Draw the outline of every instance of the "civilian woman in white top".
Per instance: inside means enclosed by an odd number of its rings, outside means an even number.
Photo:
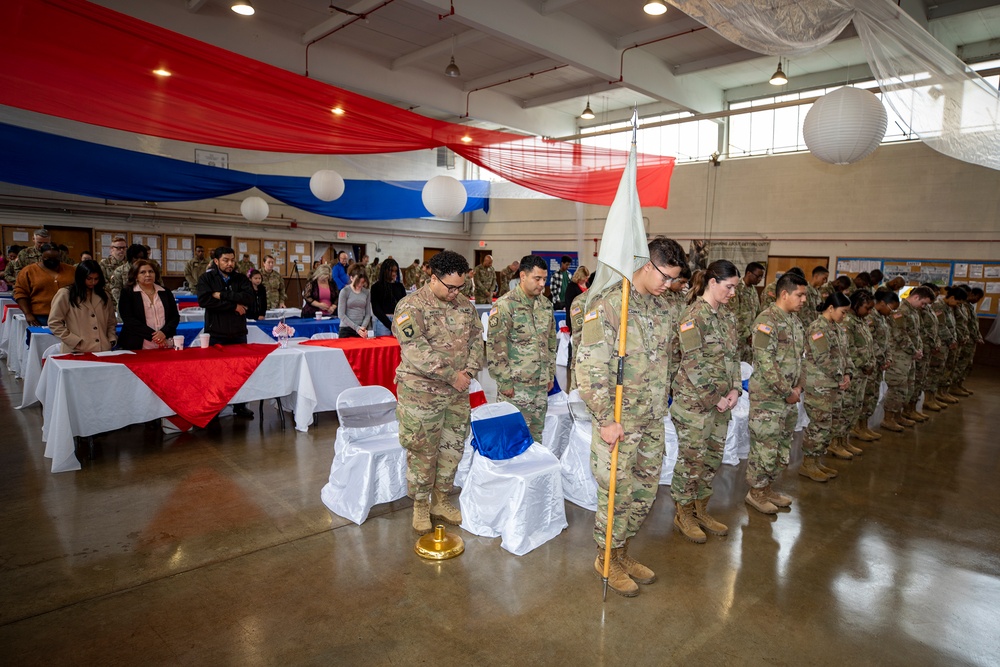
[[[351,270],[349,276],[351,282],[340,291],[337,310],[340,319],[339,338],[355,337],[368,338],[368,330],[373,317],[367,276],[363,266],[355,265]]]

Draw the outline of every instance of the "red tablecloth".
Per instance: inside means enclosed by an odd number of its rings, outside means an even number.
[[[4,306],[1,322],[7,322],[8,312],[11,311],[22,312],[19,306],[15,304],[5,304]]]
[[[393,336],[385,336],[372,339],[353,338],[335,339],[325,339],[305,341],[299,344],[342,349],[361,386],[372,386],[377,385],[385,387],[396,394],[395,372],[401,361],[400,347],[398,341]]]
[[[274,345],[258,344],[247,344],[176,350],[139,350],[132,354],[109,356],[97,356],[93,354],[78,354],[68,357],[74,360],[124,364],[180,417],[202,428],[229,402],[259,366],[266,356],[278,348]]]

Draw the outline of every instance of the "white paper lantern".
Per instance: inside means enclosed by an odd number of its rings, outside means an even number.
[[[333,201],[341,197],[345,190],[345,182],[342,176],[334,170],[320,170],[313,174],[310,179],[309,186],[311,191],[318,199],[328,202]]]
[[[455,178],[441,175],[434,177],[427,182],[422,190],[422,201],[425,207],[432,215],[442,218],[451,218],[457,216],[465,208],[468,198],[464,185]]]
[[[266,218],[269,212],[269,208],[267,202],[260,197],[252,196],[245,199],[241,202],[241,212],[245,219],[251,222],[261,222]]]
[[[869,91],[846,86],[825,95],[815,102],[805,118],[803,132],[806,145],[814,156],[827,163],[841,165],[854,163],[870,155],[878,146],[885,134],[887,123],[887,114],[880,100]]]

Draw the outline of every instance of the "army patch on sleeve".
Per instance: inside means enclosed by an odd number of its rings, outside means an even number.
[[[772,327],[766,324],[762,323],[757,326],[757,331],[761,332],[768,335],[772,334]]]
[[[581,307],[577,305],[578,306],[573,306],[570,312],[570,316],[575,316],[579,314],[583,311]]]
[[[407,313],[403,312],[396,319],[396,325],[401,326],[411,320],[411,316]]]
[[[412,324],[404,327],[402,329],[403,334],[408,338],[412,338],[414,334],[414,329]]]
[[[694,328],[695,326],[694,320],[688,320],[680,325],[680,332],[683,333],[690,330]]]
[[[597,319],[598,315],[597,309],[589,312],[584,315],[584,323]]]
[[[821,332],[817,332],[812,335],[812,340],[818,340],[824,337],[824,334]]]
[[[893,314],[893,318],[896,319],[903,317],[903,313],[899,312],[894,312]]]

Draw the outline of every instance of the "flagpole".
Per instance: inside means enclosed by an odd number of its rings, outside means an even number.
[[[630,280],[623,277],[622,288],[622,304],[620,316],[618,350],[618,365],[615,392],[614,419],[616,423],[621,424],[621,416],[623,400],[623,386],[624,364],[626,353],[628,312],[630,292]],[[614,510],[617,476],[618,449],[619,439],[616,439],[611,452],[610,475],[608,498],[608,513],[605,537],[605,548],[603,568],[603,600],[606,601],[610,566]]]

